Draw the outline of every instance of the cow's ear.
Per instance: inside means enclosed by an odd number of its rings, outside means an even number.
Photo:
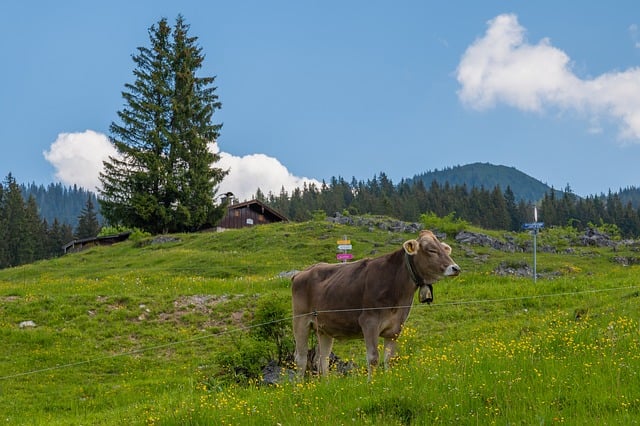
[[[447,244],[445,243],[441,243],[442,246],[445,251],[448,255],[450,255],[452,251],[451,247]]]
[[[413,239],[414,240],[408,240],[404,242],[403,247],[406,253],[410,255],[414,255],[418,252],[419,244],[417,240]]]

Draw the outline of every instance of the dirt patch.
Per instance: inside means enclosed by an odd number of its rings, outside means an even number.
[[[173,304],[177,311],[181,311],[186,310],[190,312],[194,311],[205,314],[210,314],[215,306],[228,300],[228,296],[224,295],[220,296],[206,295],[191,295],[189,296],[182,296],[175,300]]]
[[[225,295],[220,296],[216,295],[190,295],[188,296],[181,296],[173,301],[174,310],[171,312],[161,312],[154,316],[151,312],[147,311],[142,313],[137,319],[138,321],[151,320],[155,317],[155,321],[162,322],[170,322],[183,324],[187,323],[196,324],[199,328],[206,329],[218,327],[224,328],[231,325],[242,327],[246,322],[251,320],[251,316],[250,311],[240,310],[229,312],[230,311],[219,306],[229,301],[232,297]]]

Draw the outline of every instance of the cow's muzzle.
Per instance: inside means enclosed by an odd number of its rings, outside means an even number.
[[[421,303],[425,303],[425,302],[430,304],[433,300],[433,288],[431,284],[425,284],[420,287],[419,292],[419,299]]]
[[[447,267],[443,275],[446,276],[456,276],[460,274],[461,270],[461,268],[456,264],[452,264]]]

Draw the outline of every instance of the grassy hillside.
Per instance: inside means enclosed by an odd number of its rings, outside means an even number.
[[[156,424],[160,425],[209,424],[551,424],[637,424],[640,412],[640,289],[637,266],[622,266],[615,258],[638,259],[633,246],[610,248],[580,247],[556,230],[544,230],[538,238],[539,247],[561,247],[561,253],[538,253],[538,271],[544,275],[534,284],[531,279],[496,275],[493,271],[501,264],[531,263],[531,253],[506,253],[486,247],[462,245],[447,239],[464,274],[436,285],[434,305],[415,304],[401,338],[398,358],[390,371],[378,371],[370,384],[364,367],[349,375],[269,386],[230,380],[225,361],[252,354],[252,331],[264,319],[256,315],[267,300],[277,300],[289,308],[290,280],[282,274],[321,261],[335,262],[336,239],[351,238],[356,259],[390,252],[415,235],[390,233],[375,227],[350,227],[319,221],[296,224],[280,224],[216,233],[174,235],[162,240],[130,241],[109,247],[98,247],[51,261],[0,271],[0,424]],[[365,367],[365,351],[361,340],[336,343],[334,353]],[[290,328],[289,309],[273,322]],[[525,233],[509,236],[517,240],[531,239]],[[268,361],[258,353],[256,363]]]

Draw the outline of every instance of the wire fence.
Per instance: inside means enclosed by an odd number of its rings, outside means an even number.
[[[397,305],[395,306],[330,310],[318,310],[299,315],[287,317],[275,320],[231,329],[163,344],[150,346],[134,350],[96,358],[17,373],[0,377],[0,381],[81,366],[111,359],[125,357],[165,348],[188,344],[198,341],[219,337],[225,335],[288,321],[292,321],[294,318],[315,315],[319,313],[333,313],[410,308],[426,308],[427,305]],[[569,296],[629,290],[640,290],[640,285],[601,289],[597,289],[526,296],[491,299],[458,301],[432,304],[428,306],[433,308],[449,306],[457,306],[506,302]]]

